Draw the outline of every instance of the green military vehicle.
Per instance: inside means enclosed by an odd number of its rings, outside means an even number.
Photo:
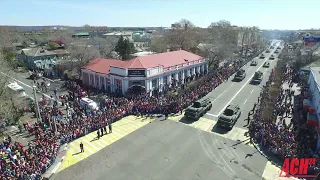
[[[217,125],[223,127],[228,128],[230,131],[236,123],[239,118],[241,114],[241,111],[239,105],[228,105],[224,111],[218,118]]]
[[[275,58],[273,54],[269,57],[269,60],[274,60]]]
[[[263,78],[263,73],[261,71],[257,71],[257,73],[256,71],[251,81],[251,84],[257,85],[261,83]]]
[[[185,117],[186,117],[193,120],[197,120],[202,116],[209,110],[212,108],[212,104],[209,98],[203,98],[194,102],[193,105],[189,106],[185,111]]]
[[[238,81],[239,82],[243,80],[244,78],[245,80],[246,74],[245,70],[241,69],[235,74],[233,81]]]

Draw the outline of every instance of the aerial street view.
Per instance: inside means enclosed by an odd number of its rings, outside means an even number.
[[[314,1],[254,1],[250,0],[236,1],[170,1],[113,1],[55,0],[39,1],[5,0],[1,3],[0,12],[3,17],[0,24],[0,180],[199,180],[269,180],[320,179],[320,105],[320,25],[316,16],[310,16],[310,12],[317,12],[320,2]]]

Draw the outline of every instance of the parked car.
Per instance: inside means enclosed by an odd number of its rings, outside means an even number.
[[[258,62],[257,64],[257,61],[252,61],[250,65],[251,66],[257,66]]]
[[[236,123],[239,118],[241,114],[241,111],[239,105],[228,105],[224,111],[218,118],[217,124],[218,126],[228,128],[230,131]]]
[[[241,81],[246,77],[246,73],[245,70],[241,69],[235,74],[237,75],[235,75],[233,80],[236,81]]]
[[[265,68],[269,68],[270,67],[270,63],[266,62],[263,64],[264,69]]]
[[[273,53],[279,53],[279,51],[277,50]]]
[[[266,50],[265,53],[270,53],[270,50]]]
[[[184,115],[188,118],[193,120],[197,120],[202,116],[208,111],[212,108],[212,104],[209,98],[203,98],[194,102],[193,105],[190,106],[185,110],[185,114]]]
[[[274,49],[274,46],[270,46],[270,49]]]
[[[265,55],[263,54],[258,58],[260,59],[264,59],[265,57]]]

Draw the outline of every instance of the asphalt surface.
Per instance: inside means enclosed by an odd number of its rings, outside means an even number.
[[[266,57],[265,59],[259,59],[259,57],[253,58],[258,62],[258,66],[250,66],[251,61],[242,68],[246,71],[246,78],[240,82],[233,82],[233,76],[227,81],[222,84],[213,91],[206,96],[210,98],[213,106],[212,107],[205,116],[210,119],[216,121],[218,120],[218,116],[222,114],[227,105],[232,104],[236,104],[240,106],[241,111],[241,115],[236,124],[235,127],[246,129],[244,126],[247,124],[247,119],[249,111],[251,111],[254,105],[257,101],[260,94],[262,88],[266,83],[269,77],[272,70],[276,64],[278,59],[273,60],[269,60],[270,56],[274,50],[269,53],[264,53]],[[260,71],[263,72],[263,78],[262,82],[258,85],[254,85],[250,84],[251,79],[256,71]],[[270,63],[270,67],[266,68],[262,67],[265,61]]]
[[[0,74],[2,76],[6,76],[10,78],[9,81],[9,82],[14,81],[16,82],[25,89],[26,94],[30,97],[34,99],[33,90],[33,80],[29,79],[28,80],[29,74],[27,73],[20,73],[12,72],[9,74],[3,74],[1,71]],[[50,82],[50,86],[48,87],[48,91],[45,93],[48,98],[55,93],[53,93],[53,90],[56,89],[58,90],[57,93],[58,96],[62,94],[66,94],[67,93],[66,90],[61,88],[63,83],[64,83],[63,81],[59,81],[57,82]],[[39,100],[42,98],[42,94],[38,92],[36,95],[38,100]],[[37,80],[39,83],[42,82],[42,78],[41,80]]]
[[[64,170],[51,178],[54,180],[73,180],[71,179],[83,180],[91,179],[100,180],[110,179],[117,180],[190,180],[200,179],[247,180],[252,180],[261,179],[262,174],[266,165],[266,159],[258,153],[255,148],[241,144],[241,143],[229,140],[212,133],[201,131],[174,121],[164,121],[158,120],[145,126],[75,165]]]

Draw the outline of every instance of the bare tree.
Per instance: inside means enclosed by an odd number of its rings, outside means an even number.
[[[153,52],[159,53],[166,52],[168,48],[168,44],[166,38],[164,37],[152,37],[149,50]]]
[[[88,63],[89,63],[90,60],[95,58],[100,57],[100,53],[98,48],[93,46],[94,45],[81,44],[83,45],[76,45],[74,44],[70,46],[68,50],[72,59],[73,64],[72,67],[74,67],[73,70],[74,73],[76,73],[76,75],[80,75],[81,71],[81,68]]]
[[[180,21],[173,24],[172,27],[167,35],[166,34],[167,41],[170,47],[175,50],[179,49],[188,50],[191,48],[196,46],[197,44],[197,40],[196,40],[198,36],[198,28],[195,27],[193,23],[188,20],[184,19],[180,20]]]
[[[205,49],[201,50],[204,52],[204,56],[208,58],[209,64],[211,67],[219,63],[219,60],[226,59],[230,58],[235,50],[237,46],[238,36],[238,30],[234,27],[233,27],[229,21],[223,20],[219,20],[221,21],[211,23],[208,29],[209,37],[205,41],[209,43],[208,44]]]
[[[101,57],[108,58],[113,58],[112,53],[113,52],[114,52],[116,46],[118,41],[118,38],[114,37],[101,38],[99,37],[94,37],[90,39],[88,43],[91,45],[96,46],[94,47],[98,48],[99,52],[101,56]]]
[[[65,30],[56,30],[51,34],[50,34],[48,39],[51,40],[63,40],[66,44],[66,45],[72,42],[73,42],[72,35],[74,32],[74,31],[67,29]]]

